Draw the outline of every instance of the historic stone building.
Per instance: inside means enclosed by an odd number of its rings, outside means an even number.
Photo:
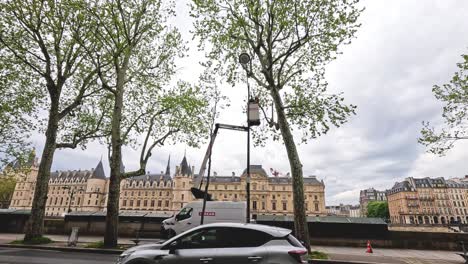
[[[99,211],[104,209],[106,204],[107,185],[108,183],[104,173],[102,162],[99,162],[95,169],[87,170],[59,171],[51,172],[46,205],[46,216],[61,216],[69,211]],[[31,167],[28,173],[18,180],[15,189],[10,206],[10,208],[19,209],[31,209],[38,170],[37,165]]]
[[[165,173],[149,174],[128,179],[122,181],[121,192],[120,209],[128,211],[156,211],[170,214],[181,209],[186,204],[194,200],[190,190],[195,176],[193,167],[189,166],[185,156],[180,165],[176,167],[175,175],[171,178],[169,162]],[[268,214],[293,215],[292,184],[292,179],[288,177],[269,177],[261,165],[251,165],[251,214]],[[209,192],[214,200],[223,201],[246,201],[246,170],[240,175],[220,176],[215,173],[210,179]],[[326,215],[325,204],[324,183],[314,176],[304,178],[307,215]]]
[[[387,196],[389,207],[390,217],[392,224],[428,224],[435,225],[440,224],[444,225],[450,223],[468,223],[468,182],[451,180],[446,180],[442,177],[436,178],[423,178],[419,179],[410,177],[401,182],[397,182],[391,189],[387,191]]]
[[[156,212],[169,215],[179,210],[186,204],[194,199],[190,191],[195,176],[193,167],[188,164],[185,156],[172,177],[169,161],[165,172],[158,174],[149,174],[121,180],[120,207],[121,211],[146,212]],[[61,216],[70,211],[104,211],[107,203],[108,181],[104,173],[102,164],[100,161],[95,169],[74,171],[58,171],[51,174],[46,210],[46,216]],[[252,214],[266,214],[293,215],[292,182],[291,177],[269,177],[261,165],[251,165],[251,206]],[[210,180],[209,192],[214,200],[227,201],[246,201],[246,171],[240,175],[220,176],[215,173]],[[313,176],[304,178],[307,215],[320,216],[326,215],[325,204],[324,183]],[[37,176],[37,167],[35,167],[17,183],[10,208],[21,209],[30,209],[34,192],[35,180]]]
[[[368,216],[367,215],[367,206],[369,202],[374,201],[385,201],[387,200],[385,191],[380,191],[373,188],[367,188],[369,189],[361,190],[360,193],[360,208],[361,212],[360,214],[364,217]]]

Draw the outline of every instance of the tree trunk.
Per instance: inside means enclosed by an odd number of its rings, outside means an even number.
[[[52,98],[51,106],[49,112],[49,118],[46,133],[46,139],[40,163],[35,187],[34,196],[30,217],[27,226],[26,233],[24,239],[26,241],[30,241],[35,238],[43,236],[43,223],[48,190],[48,183],[50,176],[51,166],[53,162],[54,153],[56,149],[56,142],[59,118],[59,98]]]
[[[273,86],[270,91],[272,98],[273,98],[277,114],[278,122],[279,126],[287,152],[290,165],[293,182],[293,193],[294,215],[294,224],[295,234],[299,240],[303,241],[308,251],[310,252],[310,240],[306,215],[306,211],[304,206],[305,202],[302,165],[299,157],[292,133],[286,118],[281,97],[278,90]]]
[[[104,245],[107,247],[117,247],[118,233],[119,197],[120,193],[120,169],[122,160],[121,153],[121,136],[120,127],[122,112],[123,100],[121,91],[117,91],[114,104],[113,112],[112,125],[111,144],[112,150],[110,162],[110,177],[107,208],[106,221],[106,227],[104,241]]]
[[[118,242],[119,207],[121,172],[120,170],[122,161],[122,151],[121,124],[123,108],[124,86],[129,57],[127,56],[124,60],[123,68],[116,67],[117,71],[117,76],[116,89],[111,128],[111,147],[112,149],[110,163],[110,177],[107,208],[106,221],[106,227],[104,239],[104,247],[116,247]]]

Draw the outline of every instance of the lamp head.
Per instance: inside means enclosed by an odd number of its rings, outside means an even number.
[[[246,66],[251,60],[250,56],[248,55],[250,54],[244,53],[243,53],[239,55],[239,61],[242,65]]]

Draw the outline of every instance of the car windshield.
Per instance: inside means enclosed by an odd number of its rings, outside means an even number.
[[[179,221],[186,219],[191,217],[193,209],[194,208],[189,207],[185,207],[180,210],[180,212],[176,215],[176,219]]]

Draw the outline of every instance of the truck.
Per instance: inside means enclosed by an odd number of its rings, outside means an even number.
[[[177,213],[173,216],[167,219],[162,222],[163,234],[168,238],[172,237],[200,225],[203,205],[203,201],[195,201],[187,204]],[[204,216],[204,224],[223,222],[246,223],[246,202],[216,201],[207,201]]]

